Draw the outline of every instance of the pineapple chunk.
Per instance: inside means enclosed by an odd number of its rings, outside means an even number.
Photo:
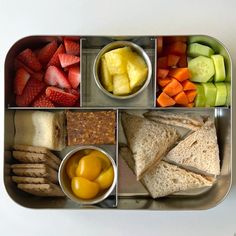
[[[123,74],[119,75],[114,75],[113,78],[113,94],[116,95],[126,95],[130,93],[131,91],[129,82],[129,78],[128,78],[127,74]]]
[[[101,82],[103,86],[107,91],[112,92],[113,90],[113,82],[112,77],[109,72],[107,67],[107,63],[104,56],[101,59]]]
[[[122,74],[126,73],[127,71],[127,55],[131,53],[132,52],[130,48],[128,47],[122,47],[124,48],[120,48],[112,50],[104,54],[107,63],[108,69],[111,75]]]
[[[144,60],[138,54],[133,52],[132,55],[133,53],[132,57],[129,58],[127,62],[127,72],[129,77],[130,83],[130,87],[132,91],[135,87],[137,87],[143,85],[143,84],[147,78],[148,69],[146,64]]]

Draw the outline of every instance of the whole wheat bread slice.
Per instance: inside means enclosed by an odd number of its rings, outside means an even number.
[[[19,151],[13,151],[13,157],[17,160],[22,163],[44,163],[48,165],[50,167],[56,170],[58,170],[59,166],[60,165],[55,162],[49,157],[45,154],[39,153],[35,153]]]
[[[14,150],[27,152],[34,153],[44,154],[51,158],[51,159],[59,165],[60,165],[61,161],[60,158],[59,158],[54,154],[47,148],[43,147],[32,146],[26,145],[16,144],[13,146]]]
[[[48,184],[18,184],[17,187],[22,190],[33,195],[44,197],[58,197],[65,196],[60,187],[56,185],[51,183],[46,183]]]
[[[191,134],[171,150],[166,156],[164,160],[173,163],[177,164],[187,169],[196,171],[203,174],[212,175],[220,175],[220,167],[219,150],[217,140],[217,136],[215,126],[213,120],[208,120],[201,129],[198,130]]]
[[[207,118],[203,116],[198,114],[197,114],[178,112],[178,113],[162,111],[151,111],[144,114],[144,116],[148,119],[159,122],[163,124],[164,124],[181,127],[189,129],[195,131],[202,127],[204,124],[204,120]]]
[[[160,161],[160,163],[154,165],[149,171],[145,173],[141,181],[150,194],[154,198],[162,197],[181,191],[192,190],[194,189],[212,186],[214,179],[203,176],[202,175],[193,173],[194,172],[187,171],[175,165],[170,164],[164,161]],[[135,172],[134,167],[135,169],[135,163],[131,151],[126,147],[122,147],[120,150],[120,155],[126,162],[133,172]]]
[[[57,172],[53,169],[44,164],[12,164],[11,167],[14,174],[18,176],[29,177],[44,177],[51,181],[51,182],[56,183],[58,182],[58,179]]]
[[[122,123],[127,140],[129,147],[134,155],[135,165],[135,173],[138,181],[150,167],[154,164],[160,161],[163,157],[170,149],[175,143],[179,137],[179,136],[175,128],[155,122],[147,120],[148,119],[124,113],[122,115]]]

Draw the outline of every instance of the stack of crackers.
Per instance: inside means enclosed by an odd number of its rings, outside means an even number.
[[[55,155],[46,148],[42,147],[29,146],[23,145],[14,145],[13,156],[16,160],[20,162],[19,164],[15,164],[11,165],[12,172],[16,175],[12,176],[12,180],[16,183],[18,188],[28,193],[38,196],[64,196],[63,192],[58,184],[58,170],[61,160]]]

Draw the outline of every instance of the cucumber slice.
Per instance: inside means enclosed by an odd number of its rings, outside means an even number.
[[[227,92],[226,84],[222,82],[220,83],[215,83],[216,89],[216,95],[215,106],[224,106],[226,104]]]
[[[201,56],[211,57],[214,53],[213,49],[209,47],[202,44],[197,43],[193,43],[188,46],[188,54],[190,57],[194,57]]]
[[[215,73],[214,80],[216,82],[220,82],[224,81],[226,77],[224,61],[224,57],[222,55],[218,54],[219,55],[212,55],[211,57],[213,61],[215,69]]]
[[[204,107],[206,102],[206,100],[203,86],[201,85],[203,84],[196,84],[197,88],[197,95],[195,99],[195,107]]]
[[[226,101],[226,105],[229,106],[231,105],[231,84],[229,83],[225,83],[226,87],[227,95]]]
[[[212,59],[204,56],[199,56],[193,59],[188,62],[188,67],[191,73],[191,76],[193,76],[189,79],[194,82],[201,82],[205,83],[208,82],[215,73],[214,65]]]
[[[204,83],[202,84],[203,86],[206,99],[206,103],[205,106],[208,107],[213,107],[215,106],[216,96],[216,88],[214,84],[212,83]]]

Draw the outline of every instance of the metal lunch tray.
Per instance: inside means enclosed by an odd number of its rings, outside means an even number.
[[[14,98],[11,91],[13,84],[14,72],[13,68],[15,55],[27,47],[36,48],[54,39],[61,40],[62,36],[29,36],[18,41],[12,46],[7,55],[5,62],[5,121],[4,144],[5,148],[4,155],[4,181],[5,187],[10,197],[18,204],[25,207],[36,209],[129,209],[164,210],[193,210],[208,209],[214,207],[224,199],[228,193],[230,189],[232,178],[232,98],[230,107],[202,108],[178,108],[180,107],[165,108],[155,107],[156,101],[156,92],[158,88],[156,84],[156,65],[157,53],[156,36],[126,36],[122,37],[94,36],[83,36],[80,38],[81,54],[81,80],[80,91],[81,107],[77,108],[64,108],[42,109],[52,111],[70,109],[82,111],[90,110],[115,110],[117,115],[116,134],[116,145],[102,145],[101,147],[113,156],[118,166],[118,182],[115,190],[110,197],[98,205],[88,206],[82,206],[77,204],[66,198],[42,198],[33,196],[25,193],[17,189],[16,185],[11,181],[10,174],[10,164],[14,162],[11,156],[11,148],[14,138],[14,114],[16,109],[25,110],[38,110],[41,108],[25,107],[15,107]],[[140,115],[148,110],[162,110],[177,112],[205,113],[206,112],[215,117],[220,154],[221,166],[221,173],[218,177],[216,182],[212,187],[195,191],[183,192],[155,200],[150,197],[144,187],[137,181],[129,168],[126,164],[118,155],[119,146],[126,142],[120,122],[120,112],[126,111]],[[144,49],[150,57],[153,67],[153,73],[151,82],[147,88],[135,98],[124,101],[117,100],[109,98],[98,89],[93,78],[92,68],[94,59],[99,50],[104,46],[114,40],[122,40],[129,40],[136,43]],[[230,56],[227,50],[221,42],[209,36],[196,35],[187,37],[190,42],[202,40],[214,49],[217,53],[221,53],[225,57],[226,71],[228,76],[227,81],[232,77],[232,65]],[[63,158],[73,147],[67,147],[61,152],[55,152],[59,157]],[[231,80],[231,91],[232,93],[233,80]]]

